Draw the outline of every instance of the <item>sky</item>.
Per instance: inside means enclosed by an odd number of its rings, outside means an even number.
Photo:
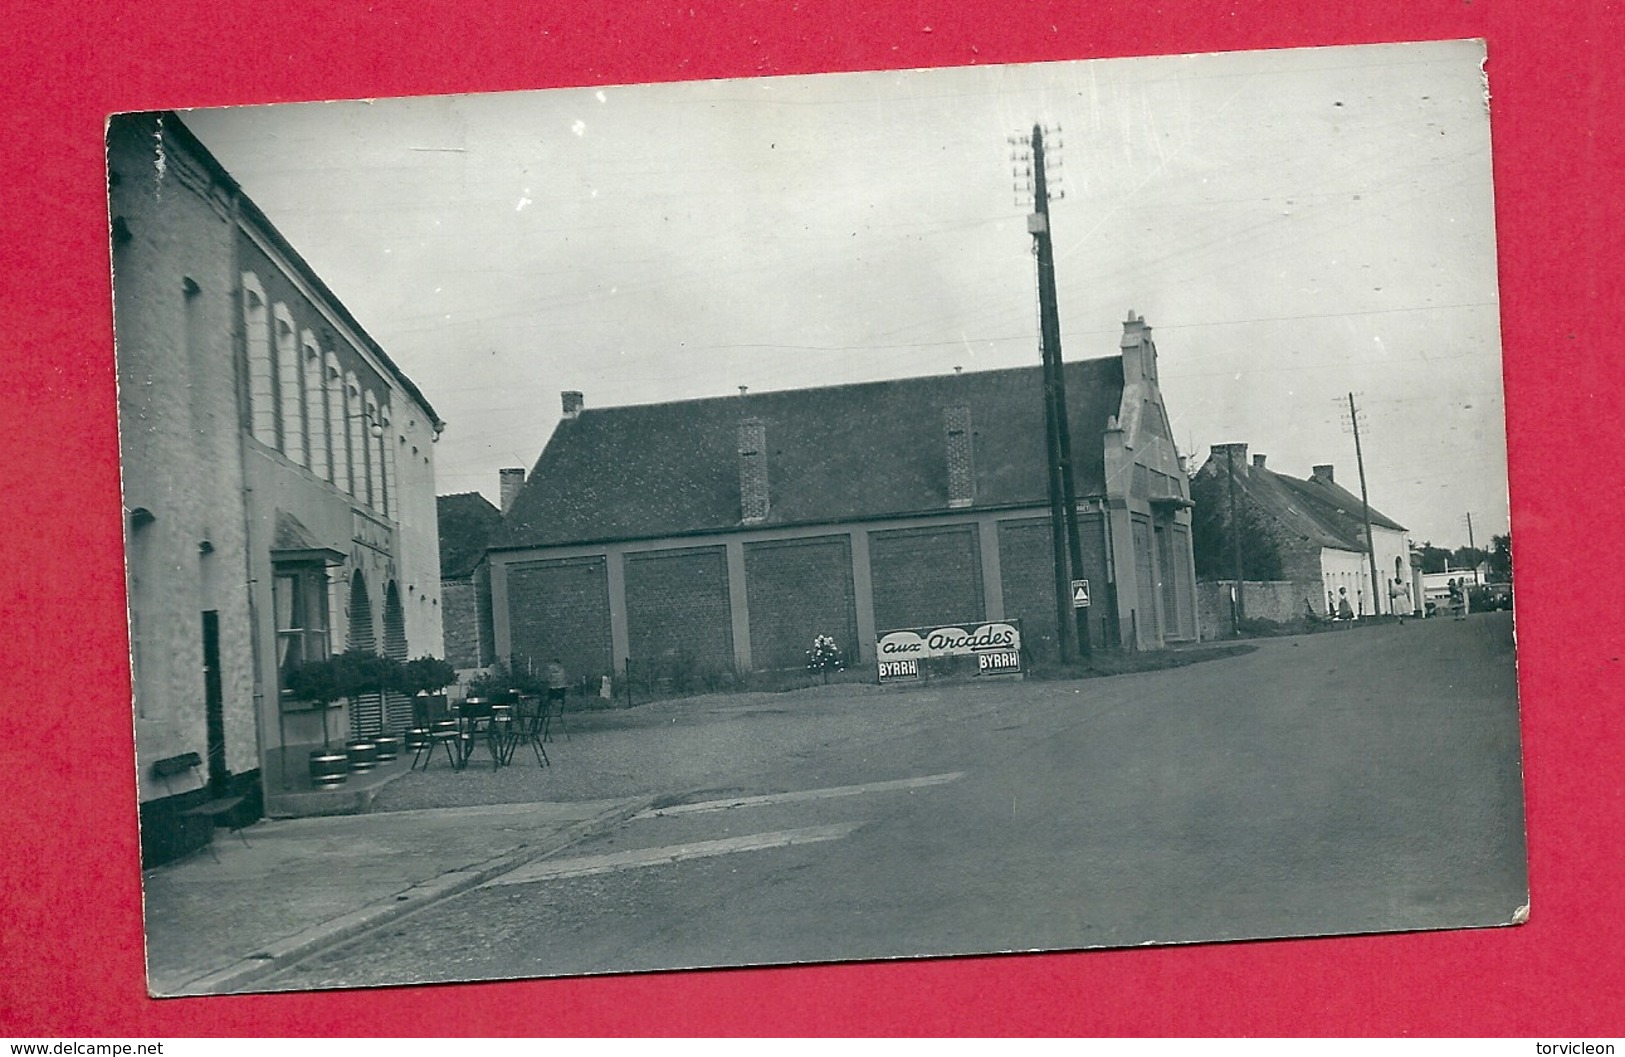
[[[1449,42],[756,79],[185,111],[184,119],[447,422],[436,452],[437,491],[499,494],[498,469],[533,465],[559,419],[561,390],[579,390],[598,407],[1037,364],[1039,353],[1031,194],[1010,140],[1045,126],[1063,356],[1069,360],[1116,355],[1122,320],[1134,310],[1154,328],[1162,387],[1178,445],[1199,466],[1214,443],[1245,442],[1277,471],[1301,477],[1327,462],[1351,491],[1359,487],[1347,396],[1354,394],[1371,503],[1423,541],[1459,546],[1509,529],[1488,115],[1480,42]]]

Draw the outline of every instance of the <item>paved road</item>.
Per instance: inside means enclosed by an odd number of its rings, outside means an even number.
[[[1488,613],[1464,622],[1437,620],[1270,641],[1256,653],[1162,672],[1070,683],[1001,684],[829,699],[806,715],[772,709],[691,720],[681,759],[692,759],[709,736],[732,752],[704,752],[709,787],[552,859],[530,865],[279,975],[268,987],[296,988],[1092,946],[1506,923],[1527,899],[1510,618]]]

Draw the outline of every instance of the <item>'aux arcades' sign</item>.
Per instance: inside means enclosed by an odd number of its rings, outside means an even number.
[[[969,656],[976,658],[976,675],[1018,674],[1022,671],[1019,621],[987,622],[970,628],[954,626],[894,630],[882,634],[878,639],[876,651],[879,679],[883,683],[917,679],[921,676],[920,661],[931,658]]]

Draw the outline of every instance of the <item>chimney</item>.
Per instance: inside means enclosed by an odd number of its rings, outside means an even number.
[[[1216,472],[1228,475],[1233,465],[1238,477],[1246,477],[1248,470],[1248,443],[1213,444],[1209,450]]]
[[[1312,476],[1329,484],[1334,482],[1334,468],[1332,464],[1314,465],[1312,472]]]
[[[1264,470],[1266,462],[1266,455],[1260,453],[1252,455],[1252,467]]]
[[[582,392],[576,391],[563,391],[561,395],[562,405],[562,417],[566,420],[575,420],[584,408],[584,397]]]
[[[975,479],[973,437],[971,426],[971,408],[966,405],[953,405],[944,409],[944,425],[946,446],[948,493],[948,507],[953,508],[969,507],[975,500]]]
[[[526,469],[522,468],[504,468],[499,471],[500,481],[500,509],[502,514],[506,515],[511,509],[525,482]]]
[[[1133,384],[1143,379],[1155,383],[1157,379],[1156,350],[1151,337],[1151,327],[1145,323],[1144,317],[1130,310],[1124,323],[1124,332],[1120,342],[1124,364],[1125,384]]]
[[[746,523],[759,523],[766,519],[769,507],[769,497],[765,422],[758,419],[747,419],[740,422],[738,429],[738,445],[741,509],[742,520]]]

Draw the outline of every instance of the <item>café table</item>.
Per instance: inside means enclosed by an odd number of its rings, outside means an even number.
[[[511,706],[497,703],[488,698],[468,698],[457,707],[461,767],[466,768],[477,748],[483,743],[492,760],[494,770],[500,767],[507,761],[507,744],[513,727]]]

